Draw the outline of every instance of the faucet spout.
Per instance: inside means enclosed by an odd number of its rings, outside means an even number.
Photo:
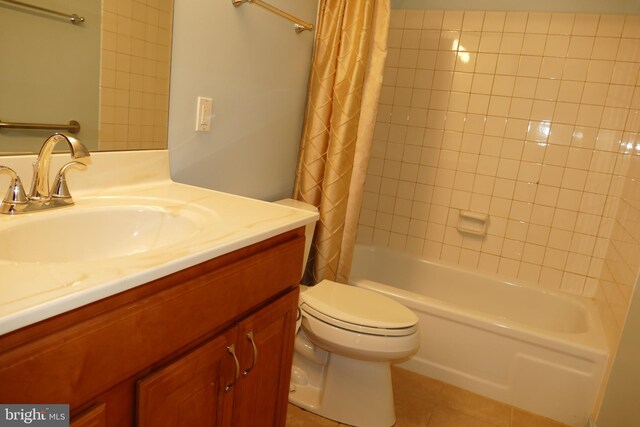
[[[61,140],[67,142],[72,159],[79,160],[90,156],[88,149],[77,139],[60,133],[53,134],[43,143],[37,159],[34,165],[34,174],[29,199],[34,201],[38,200],[44,202],[48,201],[51,197],[49,182],[51,156],[55,147]]]

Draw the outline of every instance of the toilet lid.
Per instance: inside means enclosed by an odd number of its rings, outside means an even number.
[[[321,320],[342,328],[379,335],[406,335],[417,330],[418,319],[414,313],[406,307],[390,298],[369,290],[325,280],[310,288],[301,294],[301,309]]]

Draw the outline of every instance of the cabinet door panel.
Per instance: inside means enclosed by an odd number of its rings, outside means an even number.
[[[241,322],[239,326],[239,346],[241,346],[241,364],[243,372],[248,371],[239,381],[234,394],[233,417],[232,425],[246,427],[272,427],[285,425],[286,412],[295,326],[295,316],[297,312],[298,291],[297,289]],[[251,332],[252,340],[247,338]]]
[[[94,407],[78,416],[73,418],[70,423],[70,427],[107,427],[106,409],[106,405],[103,403]]]
[[[138,426],[143,427],[215,427],[224,425],[225,412],[230,412],[231,394],[225,392],[225,385],[232,380],[235,365],[227,347],[230,343],[232,335],[228,333],[212,340],[185,356],[138,382],[137,388],[138,398]]]

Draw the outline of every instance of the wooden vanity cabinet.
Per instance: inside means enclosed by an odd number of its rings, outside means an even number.
[[[285,426],[293,352],[293,345],[299,294],[297,289],[270,306],[245,319],[239,324],[238,331],[240,370],[240,380],[236,382],[231,426]]]
[[[286,418],[286,409],[292,354],[291,350],[298,296],[297,291],[292,291],[283,297],[240,322],[237,326],[209,341],[176,361],[140,380],[137,385],[138,406],[137,419],[139,427],[150,427],[199,426],[203,427],[226,426],[284,426]]]
[[[231,403],[231,394],[227,395],[225,388],[230,371],[227,361],[228,353],[232,340],[228,333],[213,339],[187,355],[156,372],[138,383],[137,425],[141,427],[208,426],[223,426]]]
[[[298,283],[304,247],[304,229],[300,228],[195,266],[138,287],[10,333],[0,336],[0,403],[69,403],[71,410],[71,427],[181,426],[285,426],[285,421],[298,299]]]

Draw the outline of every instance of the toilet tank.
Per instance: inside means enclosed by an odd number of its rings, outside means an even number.
[[[304,273],[310,250],[315,228],[316,222],[305,225],[305,249],[302,267],[302,271],[304,275]],[[292,199],[284,199],[273,202],[274,203],[294,208],[301,209],[309,211],[318,212],[318,209],[314,206],[304,202]]]

